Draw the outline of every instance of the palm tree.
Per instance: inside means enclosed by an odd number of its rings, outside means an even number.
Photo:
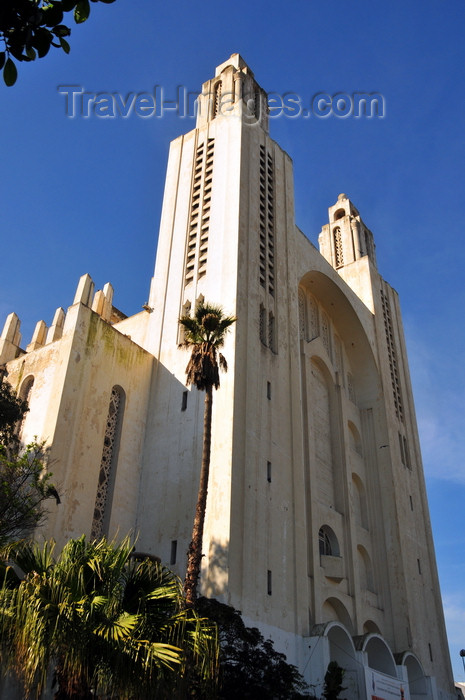
[[[53,543],[47,543],[42,547],[25,541],[9,553],[8,567],[4,562],[0,592],[0,658],[3,667],[15,673],[24,686],[25,696],[39,698],[46,685],[49,668],[53,668],[57,687],[55,700],[89,700],[102,695],[122,700],[175,698],[180,691],[184,696],[186,674],[194,663],[195,679],[207,693],[213,689],[217,662],[217,635],[215,625],[183,606],[182,582],[170,571],[146,556],[140,561],[133,556],[133,543],[127,538],[119,545],[102,540],[87,543],[84,536],[76,540],[70,540],[57,560],[53,558]]]
[[[227,362],[219,350],[223,345],[226,333],[236,319],[231,316],[225,316],[221,307],[209,304],[201,303],[197,306],[194,317],[184,316],[178,321],[184,330],[184,345],[192,350],[186,370],[187,378],[186,385],[194,385],[199,391],[205,391],[203,439],[203,447],[199,487],[191,541],[189,545],[187,567],[184,588],[187,607],[195,607],[197,595],[197,585],[200,572],[202,553],[202,545],[210,465],[213,388],[218,389],[220,385],[219,370],[227,371]]]

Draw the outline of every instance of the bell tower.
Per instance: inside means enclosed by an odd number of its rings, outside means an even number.
[[[216,68],[215,77],[205,82],[202,87],[202,91],[197,100],[197,120],[196,127],[201,128],[219,116],[243,116],[246,122],[252,124],[258,124],[268,133],[268,117],[267,96],[264,90],[258,85],[251,70],[241,56],[236,53]]]
[[[329,208],[329,224],[324,225],[319,236],[320,252],[336,270],[344,267],[366,256],[367,256],[376,269],[375,245],[372,232],[366,226],[362,220],[358,211],[346,194],[341,193],[335,204]]]

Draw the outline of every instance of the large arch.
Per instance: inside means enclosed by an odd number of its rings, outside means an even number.
[[[385,640],[378,633],[370,633],[356,638],[356,648],[366,653],[368,662],[368,666],[372,669],[393,677],[397,677],[396,662],[392,652]]]
[[[349,612],[343,603],[337,597],[329,597],[324,602],[322,606],[322,611],[323,623],[334,622],[339,622],[343,624],[345,628],[349,630],[352,635],[353,631],[353,624]]]
[[[411,700],[416,700],[416,698],[425,698],[428,694],[428,683],[422,666],[417,656],[409,650],[396,655],[397,664],[405,667],[407,671],[407,675]]]
[[[342,668],[351,668],[355,666],[355,647],[352,638],[344,626],[336,623],[329,623],[327,630],[327,635],[330,645],[330,661],[336,661]]]
[[[299,288],[321,303],[330,317],[343,343],[351,368],[358,407],[362,408],[371,406],[376,400],[380,387],[379,377],[375,359],[367,334],[354,308],[343,291],[335,282],[322,272],[313,270],[303,275],[299,283]]]

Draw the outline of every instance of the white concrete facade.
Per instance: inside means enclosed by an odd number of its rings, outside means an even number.
[[[223,349],[230,368],[214,397],[211,468],[204,541],[203,592],[240,608],[247,622],[262,628],[300,669],[319,695],[328,661],[335,659],[347,670],[347,698],[453,698],[454,693],[398,296],[378,273],[373,236],[346,195],[339,195],[319,236],[320,253],[295,225],[292,162],[268,134],[266,96],[240,55],[234,54],[203,87],[196,129],[171,143],[155,271],[147,309],[127,319],[111,305],[111,285],[94,294],[89,276],[81,278],[75,301],[66,314],[59,309],[49,330],[41,321],[26,352],[20,349],[19,323],[14,313],[8,318],[0,343],[0,364],[7,363],[8,379],[24,396],[28,392],[31,409],[22,428],[24,441],[37,435],[49,442],[55,477],[62,489],[62,504],[51,513],[44,532],[63,544],[70,536],[138,532],[140,550],[153,553],[183,576],[197,490],[202,438],[203,396],[184,386],[188,353],[180,346],[179,316],[193,309],[201,297],[238,317]]]

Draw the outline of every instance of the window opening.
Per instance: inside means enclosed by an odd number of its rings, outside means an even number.
[[[173,540],[172,539],[171,544],[170,565],[174,565],[176,564],[177,550],[177,540]]]
[[[105,527],[109,512],[108,502],[111,496],[111,491],[114,481],[119,445],[119,435],[124,404],[123,393],[119,387],[113,387],[110,400],[106,424],[95,505],[91,533],[91,539],[99,539],[105,532]]]

